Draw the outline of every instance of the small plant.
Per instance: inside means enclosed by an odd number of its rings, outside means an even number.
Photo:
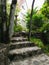
[[[37,43],[37,47],[38,45],[43,51],[45,53],[48,55],[49,55],[49,44],[45,45],[44,44],[41,40],[42,39],[39,39],[35,37],[31,37],[30,39],[32,43],[33,41],[36,45]]]
[[[21,25],[16,25],[18,26],[14,26],[14,32],[18,32],[23,30],[21,29],[23,29]]]
[[[42,40],[34,37],[31,37],[30,41],[31,39],[31,42],[33,42],[38,45],[38,46],[42,48],[43,46],[44,48],[43,42],[41,41]]]

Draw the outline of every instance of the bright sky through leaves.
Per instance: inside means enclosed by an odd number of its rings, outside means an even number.
[[[31,9],[32,3],[33,0],[25,0],[24,3],[21,2],[22,0],[21,1],[19,0],[20,1],[19,3],[19,6],[21,8],[21,11],[19,12],[18,17],[20,19],[20,22],[23,27],[26,27],[26,23],[25,22],[23,22],[23,15],[25,15],[28,9]],[[35,0],[34,8],[37,7],[38,10],[41,8],[45,0]],[[9,0],[9,4],[11,2],[11,0]],[[27,3],[27,6],[26,6],[26,3]],[[20,4],[22,5],[20,6]],[[27,9],[27,7],[29,8]],[[22,7],[23,6],[23,8]],[[22,14],[24,14],[22,15]],[[21,3],[20,3],[21,2]],[[21,3],[22,3],[22,4]]]
[[[35,5],[34,5],[34,8],[37,7],[37,9],[40,9],[42,6],[45,0],[35,0]],[[31,8],[32,2],[33,0],[26,0],[28,8]],[[11,2],[11,0],[8,1]],[[19,1],[20,1],[20,0]],[[21,0],[22,1],[22,0]],[[25,1],[24,1],[25,2]],[[20,4],[20,3],[19,4]]]

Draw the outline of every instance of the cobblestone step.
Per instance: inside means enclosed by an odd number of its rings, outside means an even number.
[[[15,49],[19,48],[30,47],[37,46],[35,44],[29,41],[23,41],[25,42],[21,41],[23,42],[19,42],[11,43],[10,45],[10,49],[14,49],[17,48]]]
[[[11,40],[12,43],[16,42],[27,41],[29,39],[22,37],[13,37]]]
[[[20,32],[15,32],[13,36],[13,37],[17,37],[21,36]]]
[[[41,48],[40,48],[36,46],[32,47],[28,47],[19,49],[14,49],[9,51],[9,56],[10,60],[19,59],[28,57],[33,56],[34,56],[41,53]]]
[[[26,59],[21,59],[17,61],[13,61],[9,64],[12,65],[49,65],[49,56],[45,55],[47,54],[42,53],[42,54],[34,56],[35,57],[24,58]]]
[[[13,36],[13,37],[17,37],[21,36],[25,37],[29,35],[28,34],[26,31],[23,31],[19,32],[15,32]]]

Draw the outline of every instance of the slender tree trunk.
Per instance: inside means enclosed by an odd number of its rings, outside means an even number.
[[[1,0],[0,1],[0,43],[1,41],[1,22],[2,24],[1,20],[2,22],[1,11]]]
[[[28,40],[30,40],[32,28],[32,22],[33,10],[34,5],[35,1],[36,0],[33,0],[32,5],[31,13],[30,16],[30,20],[29,31]]]
[[[4,42],[6,41],[5,37],[6,27],[6,0],[1,0],[1,20],[2,18],[1,22],[0,26],[1,24],[1,42],[5,43]]]
[[[10,12],[9,23],[9,36],[11,39],[12,34],[13,36],[14,28],[14,18],[16,6],[17,0],[12,0],[12,2]]]

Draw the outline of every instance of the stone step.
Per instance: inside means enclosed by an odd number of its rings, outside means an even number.
[[[7,46],[10,44],[0,43],[0,50],[7,47]]]
[[[28,33],[26,31],[22,31],[20,32],[15,32],[13,36],[14,37],[24,36],[24,37],[28,36]]]
[[[38,55],[36,54],[41,54],[41,48],[40,48],[36,46],[32,47],[28,47],[19,49],[14,49],[9,51],[9,55],[8,56],[10,60],[14,60],[21,59],[28,57]]]
[[[10,65],[49,65],[49,56],[43,53],[34,57],[24,58],[26,59],[21,59],[17,61],[16,60],[11,62]]]
[[[21,36],[20,32],[15,32],[12,37],[17,37]]]
[[[16,42],[27,41],[29,39],[22,37],[13,37],[11,40],[12,43]]]
[[[26,41],[22,42],[24,41],[20,42],[12,43],[10,45],[10,49],[20,48],[27,47],[32,47],[37,45],[29,41]]]

